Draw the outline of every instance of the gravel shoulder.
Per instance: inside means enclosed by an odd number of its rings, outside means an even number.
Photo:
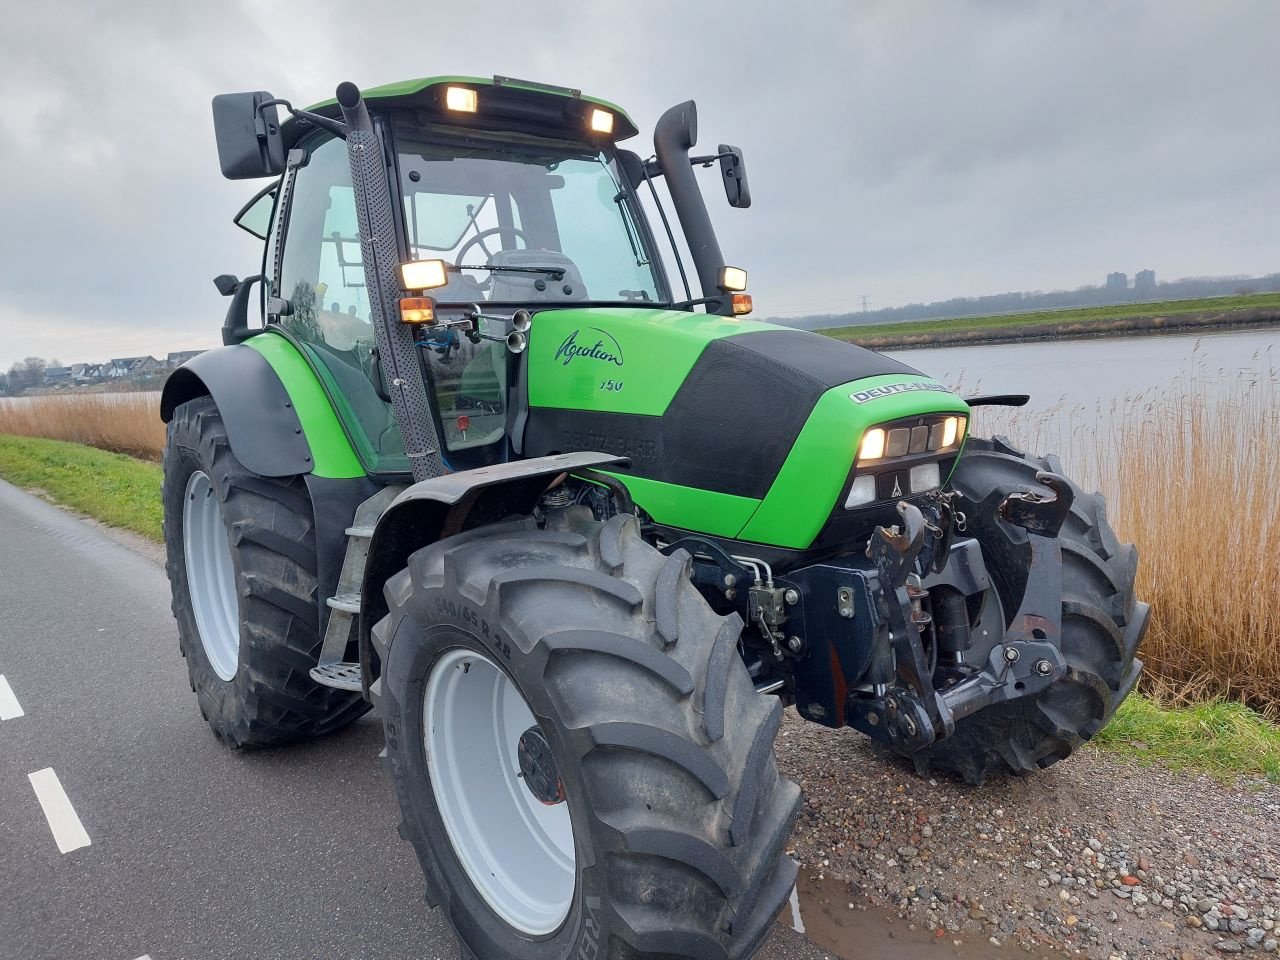
[[[793,838],[794,853],[808,882],[844,882],[851,909],[892,910],[915,931],[930,931],[940,943],[997,945],[1011,952],[1064,952],[1094,958],[1192,958],[1234,953],[1276,954],[1280,929],[1280,786],[1243,780],[1229,788],[1204,775],[1171,772],[1089,749],[1033,777],[993,780],[976,789],[951,780],[917,778],[909,763],[890,756],[854,730],[828,730],[803,721],[789,709],[778,742],[779,767],[802,786],[807,800]]]

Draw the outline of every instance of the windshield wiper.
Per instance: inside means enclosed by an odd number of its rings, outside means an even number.
[[[564,278],[566,270],[562,267],[519,266],[486,264],[488,265],[459,265],[453,269],[458,271],[469,270],[483,270],[491,272],[526,273],[539,274],[548,276],[552,279],[558,281]]]

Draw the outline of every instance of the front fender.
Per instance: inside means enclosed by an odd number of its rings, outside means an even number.
[[[376,677],[378,667],[370,638],[371,627],[388,611],[382,588],[391,576],[405,568],[412,553],[432,543],[471,528],[517,516],[529,516],[555,476],[581,470],[629,464],[628,458],[601,453],[582,452],[533,458],[458,472],[420,482],[405,489],[381,515],[372,532],[362,587],[359,648],[365,690]]]

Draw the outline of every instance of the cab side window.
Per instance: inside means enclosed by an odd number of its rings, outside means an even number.
[[[273,285],[275,295],[289,304],[278,320],[282,328],[293,335],[321,374],[336,408],[367,467],[374,471],[405,471],[408,463],[390,404],[382,399],[375,387],[374,336],[364,275],[355,203],[345,142],[325,135],[310,142],[306,163],[295,171],[287,215],[280,271]]]

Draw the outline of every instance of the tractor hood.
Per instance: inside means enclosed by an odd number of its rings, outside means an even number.
[[[805,331],[760,322],[675,311],[627,308],[585,308],[543,311],[534,318],[527,355],[529,417],[522,437],[526,457],[575,450],[601,451],[631,457],[631,469],[619,474],[640,506],[659,522],[684,529],[795,548],[806,548],[820,532],[850,478],[853,459],[864,432],[875,425],[924,414],[967,413],[967,406],[949,389],[900,362],[852,344]]]

